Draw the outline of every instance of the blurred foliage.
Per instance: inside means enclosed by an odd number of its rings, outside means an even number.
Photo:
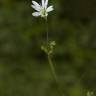
[[[46,55],[40,48],[42,44],[46,39],[46,33],[44,20],[42,18],[38,18],[32,17],[31,12],[32,14],[33,10],[30,6],[31,4],[31,0],[0,0],[0,96],[59,96],[58,93],[56,86],[54,83],[54,79],[52,77],[46,56]],[[48,18],[49,30],[50,40],[55,40],[57,45],[54,53],[53,60],[60,83],[63,88],[65,96],[86,96],[86,92],[89,90],[93,90],[95,95],[96,93],[96,38],[96,0],[49,0],[50,3],[53,4],[55,9],[54,12],[50,13]]]

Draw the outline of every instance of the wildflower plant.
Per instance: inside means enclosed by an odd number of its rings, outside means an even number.
[[[41,3],[37,3],[36,1],[32,1],[32,3],[31,7],[37,11],[35,12],[34,12],[31,14],[35,17],[40,17],[45,19],[46,27],[46,40],[45,45],[44,43],[41,47],[41,51],[42,49],[46,54],[48,58],[48,60],[52,74],[56,83],[58,86],[58,90],[60,94],[60,96],[64,96],[63,95],[61,91],[60,87],[58,83],[59,83],[57,77],[55,69],[53,64],[52,59],[51,57],[54,51],[54,50],[56,43],[55,41],[49,41],[49,35],[48,28],[49,30],[48,26],[47,17],[48,17],[48,13],[54,10],[53,5],[52,5],[48,7],[48,0],[41,0]]]
[[[46,53],[48,57],[48,61],[52,61],[51,60],[51,56],[54,50],[55,45],[56,45],[55,41],[49,41],[48,30],[48,24],[47,19],[48,13],[54,10],[53,7],[53,5],[52,5],[48,7],[48,0],[41,0],[41,3],[40,4],[35,1],[32,1],[32,3],[31,7],[37,11],[35,12],[33,12],[32,15],[36,17],[40,17],[39,16],[45,19],[46,25],[46,43],[45,44],[41,46],[41,49]],[[53,75],[55,78],[56,79],[55,69],[54,68],[53,64],[54,63],[50,64],[52,71]],[[49,63],[50,63],[51,62],[49,62]],[[54,71],[54,72],[53,73],[53,71]]]

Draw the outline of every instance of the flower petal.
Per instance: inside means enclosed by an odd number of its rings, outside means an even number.
[[[47,12],[45,16],[46,16],[47,18],[48,14]]]
[[[49,12],[54,10],[53,7],[54,6],[49,6],[46,11]]]
[[[40,13],[39,12],[35,12],[31,14],[36,17],[40,16]]]
[[[32,1],[33,5],[37,6],[35,7],[39,6],[40,8],[40,6],[36,1]]]
[[[40,11],[40,7],[38,6],[32,5],[30,6],[36,10],[36,11]]]
[[[44,3],[46,2],[44,2],[45,0],[42,0],[42,6],[44,9],[45,5]]]
[[[45,8],[47,8],[48,2],[48,0],[46,0],[45,3]]]

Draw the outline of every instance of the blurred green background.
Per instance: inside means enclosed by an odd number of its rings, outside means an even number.
[[[45,23],[43,19],[41,18],[36,18],[31,15],[34,10],[30,7],[31,5],[31,0],[0,0],[0,96],[59,96],[57,90],[56,85],[50,71],[50,69],[46,55],[40,48],[42,44],[46,39],[46,32]],[[55,40],[57,44],[54,51],[53,60],[57,75],[60,82],[60,86],[62,86],[64,91],[65,96],[86,96],[86,92],[89,90],[90,91],[94,91],[94,95],[95,94],[96,88],[96,0],[49,0],[49,4],[55,5],[54,6],[54,11],[49,13],[48,19],[50,40]],[[35,1],[40,2],[40,0]]]

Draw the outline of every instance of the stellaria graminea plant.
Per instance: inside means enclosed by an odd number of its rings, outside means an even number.
[[[52,58],[50,56],[53,52],[55,44],[56,45],[55,41],[53,41],[49,42],[48,29],[47,19],[48,13],[49,12],[53,11],[53,6],[52,5],[48,7],[47,8],[48,4],[48,0],[41,0],[41,4],[37,3],[36,1],[32,1],[32,3],[31,7],[37,11],[38,12],[33,12],[32,15],[36,17],[40,17],[39,16],[45,19],[46,23],[46,28],[47,34],[46,38],[47,40],[46,44],[41,46],[41,48],[48,56],[49,59],[48,59],[50,61],[49,58],[50,59]],[[54,73],[54,75],[53,75],[55,78],[56,80],[55,68],[54,70],[53,64],[49,65],[51,66],[52,72],[53,73]],[[50,63],[50,62],[49,62],[49,63]],[[54,71],[54,72],[53,72],[53,71]]]
[[[51,71],[55,81],[57,84],[58,86],[58,81],[55,69],[52,61],[51,56],[54,50],[54,48],[56,44],[56,42],[54,41],[49,41],[48,30],[48,22],[47,21],[48,13],[54,10],[53,5],[52,5],[48,7],[48,0],[41,0],[41,4],[37,3],[36,1],[32,1],[32,3],[31,7],[37,11],[35,12],[33,12],[32,15],[36,17],[40,17],[39,16],[45,19],[46,25],[46,34],[47,32],[46,37],[47,41],[46,39],[46,44],[42,45],[41,48],[47,55],[49,64],[51,69]],[[61,88],[59,85],[58,91],[59,91],[61,95],[59,96],[63,96],[61,89],[59,88]]]

